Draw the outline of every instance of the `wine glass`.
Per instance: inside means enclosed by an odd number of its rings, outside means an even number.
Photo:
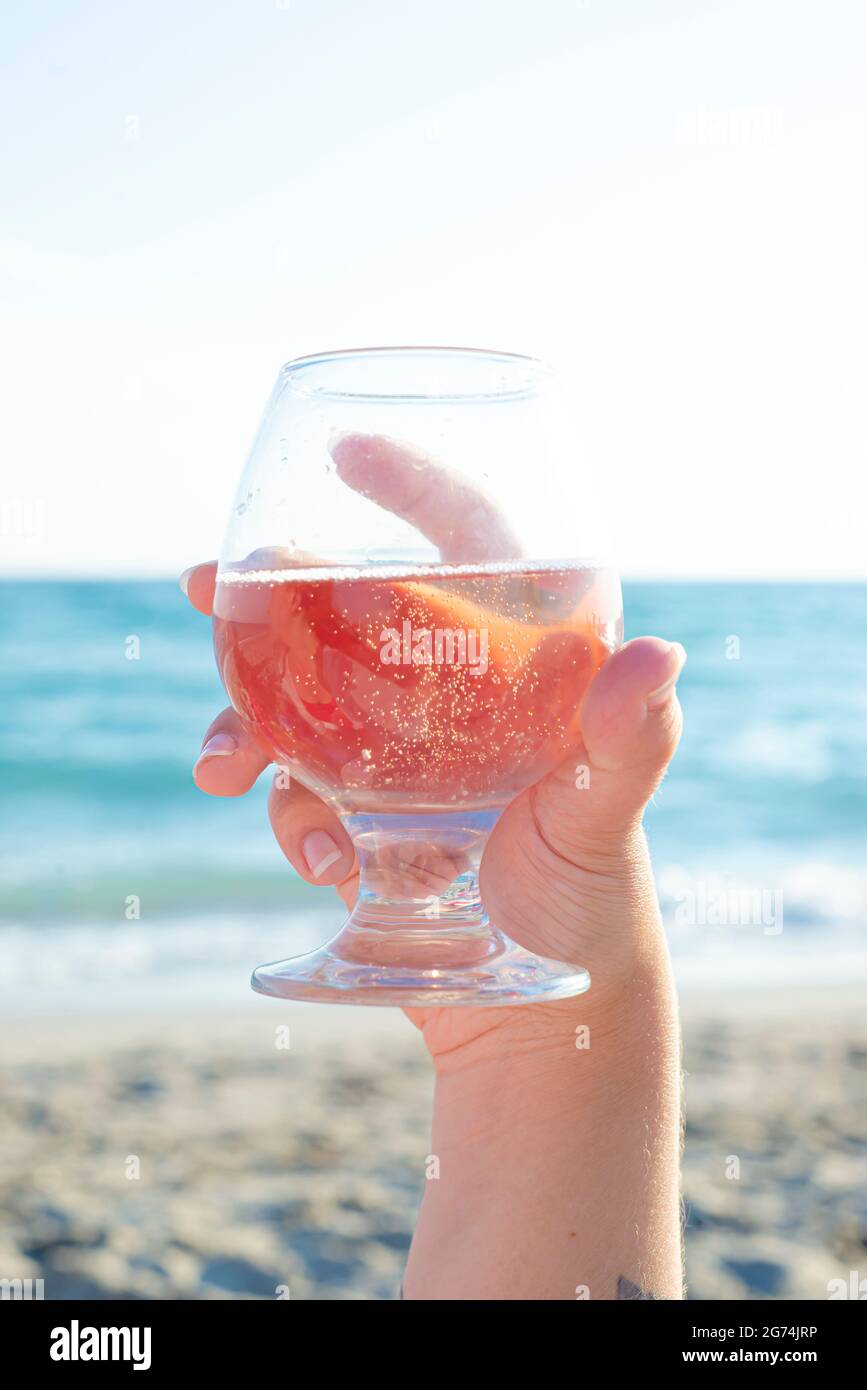
[[[587,686],[622,636],[622,606],[618,576],[591,555],[589,481],[555,407],[550,372],[535,359],[501,352],[417,347],[332,352],[291,361],[281,370],[240,482],[220,559],[214,608],[214,640],[219,668],[232,705],[276,763],[335,809],[353,841],[361,873],[356,904],[340,932],[320,950],[257,968],[251,982],[258,992],[283,998],[376,1005],[501,1005],[575,995],[589,986],[582,966],[538,957],[506,937],[486,915],[477,879],[486,841],[500,813],[512,798],[574,753],[580,743],[579,708]]]

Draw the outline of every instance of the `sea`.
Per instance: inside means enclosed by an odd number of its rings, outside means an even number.
[[[5,1014],[109,1008],[219,1008],[247,1001],[251,968],[321,944],[338,926],[343,908],[332,892],[306,886],[286,863],[271,837],[266,814],[268,774],[242,799],[210,799],[197,790],[190,775],[204,729],[226,701],[215,669],[208,622],[190,609],[174,581],[54,580],[3,581],[0,608],[0,1008]],[[651,633],[682,641],[690,656],[679,686],[686,724],[681,750],[645,818],[663,913],[681,989],[771,988],[867,981],[867,586],[843,583],[625,582],[626,637]]]

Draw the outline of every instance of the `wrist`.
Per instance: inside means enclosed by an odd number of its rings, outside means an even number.
[[[680,1060],[675,998],[666,955],[639,956],[617,1006],[592,994],[555,1003],[476,1012],[486,1016],[472,1036],[437,1055],[432,1141],[439,1180],[427,1184],[407,1272],[408,1298],[573,1298],[578,1285],[594,1289],[593,1297],[616,1297],[618,1272],[665,1297],[679,1297],[679,1217],[677,1171]]]
[[[462,1018],[452,1037],[431,1048],[437,1078],[489,1077],[491,1084],[507,1085],[510,1090],[523,1090],[565,1062],[571,1067],[577,1055],[591,1052],[596,1041],[598,1065],[610,1073],[618,1067],[628,1070],[636,1065],[636,1053],[647,1046],[650,1037],[677,1034],[676,998],[666,942],[661,933],[644,940],[620,960],[609,978],[600,971],[585,994],[565,1000],[499,1009],[473,1011],[473,1020]],[[599,1067],[586,1070],[598,1076]]]

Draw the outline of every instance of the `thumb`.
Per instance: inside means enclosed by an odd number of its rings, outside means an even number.
[[[659,785],[679,742],[682,719],[675,686],[687,656],[682,645],[646,636],[630,642],[610,658],[591,685],[581,709],[582,748],[534,788],[535,813],[541,833],[559,853],[579,861],[590,850],[616,844],[639,821],[644,807]]]

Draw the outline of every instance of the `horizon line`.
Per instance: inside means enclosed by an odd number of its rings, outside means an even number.
[[[867,571],[850,574],[828,572],[810,573],[783,572],[779,573],[755,572],[729,573],[718,571],[688,571],[680,572],[664,571],[618,570],[619,577],[626,582],[657,583],[715,583],[822,584],[867,584]],[[178,583],[179,573],[168,571],[41,571],[5,571],[0,567],[0,582],[7,583],[113,583]]]

